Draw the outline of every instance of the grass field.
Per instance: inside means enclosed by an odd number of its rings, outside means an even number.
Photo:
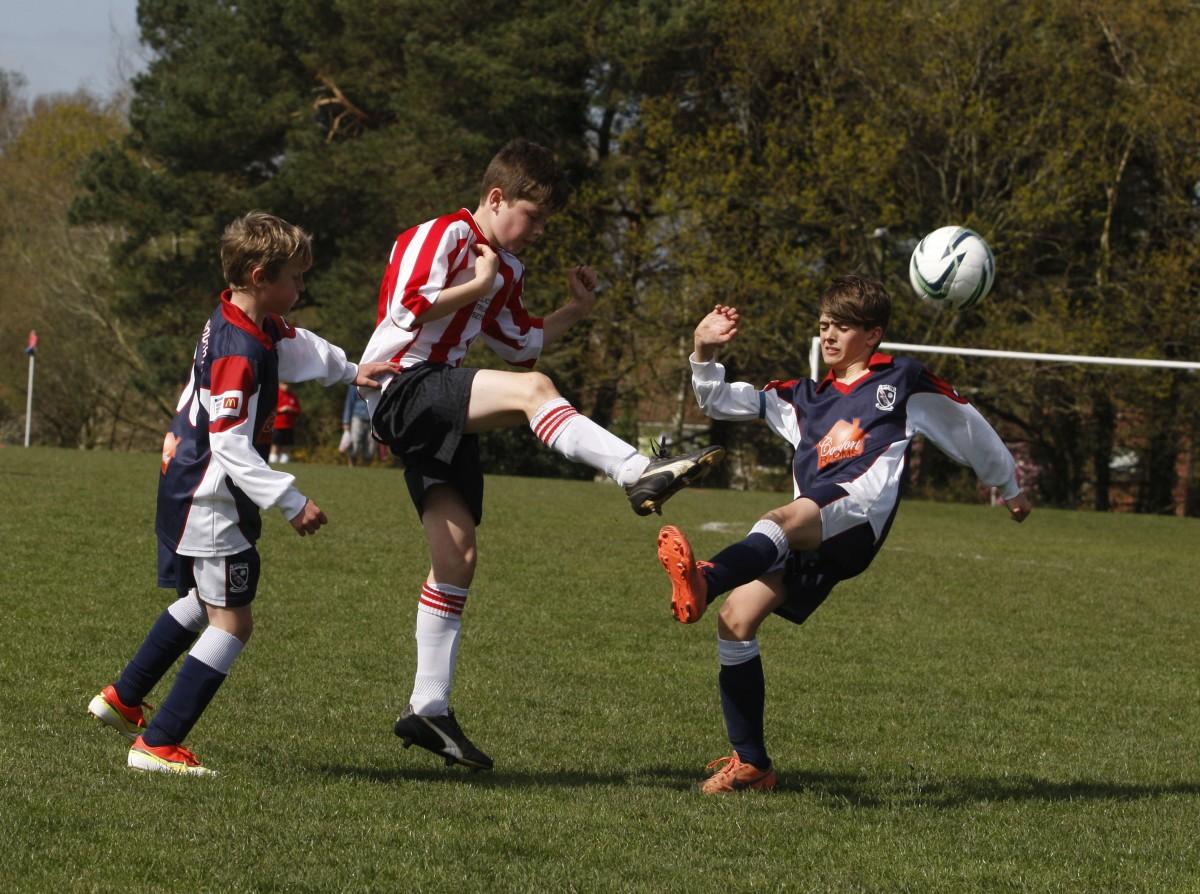
[[[138,775],[124,769],[125,741],[85,716],[86,702],[129,658],[168,594],[153,587],[155,456],[0,449],[0,591],[5,618],[0,674],[6,695],[0,737],[0,840],[7,841],[0,891],[743,891],[1200,891],[1200,612],[1200,523],[1194,520],[1038,510],[1023,527],[984,507],[909,502],[870,572],[845,584],[803,628],[773,618],[760,633],[768,684],[768,740],[781,777],[777,791],[706,800],[694,791],[705,763],[726,750],[715,687],[714,619],[686,628],[672,621],[653,545],[658,520],[636,518],[612,485],[492,477],[453,703],[468,734],[497,759],[491,774],[444,768],[428,753],[402,750],[389,729],[412,684],[414,600],[426,566],[423,542],[398,471],[292,466],[333,522],[315,538],[298,538],[276,513],[267,518],[255,638],[188,742],[221,776],[197,780]],[[684,492],[668,505],[667,518],[688,530],[704,556],[746,530],[779,494]]]

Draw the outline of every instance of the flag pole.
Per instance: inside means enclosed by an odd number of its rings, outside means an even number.
[[[36,350],[38,342],[38,337],[35,330],[30,330],[28,341],[25,351],[29,357],[29,368],[27,392],[24,445],[27,449],[30,445],[31,437],[32,405]]]

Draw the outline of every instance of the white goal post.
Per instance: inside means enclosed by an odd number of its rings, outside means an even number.
[[[1195,370],[1200,370],[1200,362],[1179,361],[1027,352],[958,347],[921,345],[891,342],[880,342],[880,350],[965,356],[974,356],[1067,363],[1074,363]],[[813,336],[810,349],[810,374],[813,381],[819,381],[820,357],[820,336]]]

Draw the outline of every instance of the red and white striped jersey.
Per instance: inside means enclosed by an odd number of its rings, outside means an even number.
[[[485,296],[453,313],[420,325],[415,318],[436,302],[444,289],[473,280],[476,256],[471,247],[478,243],[490,245],[466,208],[412,228],[397,236],[380,289],[377,312],[377,325],[360,362],[395,361],[404,369],[426,361],[459,366],[472,342],[479,336],[508,363],[532,368],[543,346],[542,318],[529,315],[522,302],[524,267],[514,255],[492,245],[501,260],[494,284]],[[372,413],[394,376],[384,376],[382,389],[362,391]]]

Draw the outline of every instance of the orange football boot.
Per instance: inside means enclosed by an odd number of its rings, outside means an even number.
[[[120,700],[113,685],[107,685],[90,702],[87,710],[90,715],[111,727],[130,739],[136,739],[146,728],[142,705],[127,706]]]
[[[753,765],[742,761],[736,753],[719,758],[707,764],[706,769],[718,768],[715,773],[700,785],[700,791],[705,794],[717,794],[748,790],[772,790],[776,784],[776,775],[772,766],[765,770],[761,770]]]
[[[689,543],[682,531],[668,524],[661,529],[658,538],[658,558],[672,583],[672,611],[677,621],[687,624],[697,622],[707,609],[707,584],[702,569],[710,563],[696,561]]]
[[[204,767],[193,753],[182,745],[172,744],[153,746],[147,745],[139,735],[131,747],[128,755],[127,764],[129,768],[142,771],[194,776],[216,775],[214,771]]]

